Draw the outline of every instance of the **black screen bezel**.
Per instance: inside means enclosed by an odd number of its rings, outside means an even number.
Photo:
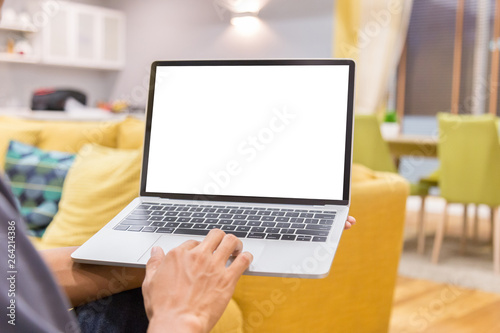
[[[146,197],[156,197],[172,199],[210,201],[246,202],[253,203],[295,204],[302,205],[348,205],[350,198],[350,186],[351,174],[352,152],[353,116],[354,94],[354,74],[355,64],[353,60],[347,59],[293,59],[281,60],[275,59],[273,60],[188,60],[156,61],[152,63],[151,67],[149,91],[146,112],[146,123],[141,178],[140,195]],[[152,116],[154,101],[154,92],[156,76],[156,68],[166,66],[278,66],[296,65],[318,65],[349,66],[348,100],[347,107],[346,135],[345,144],[343,198],[339,200],[294,198],[261,197],[245,196],[214,195],[175,193],[146,192],[148,159],[152,124]]]

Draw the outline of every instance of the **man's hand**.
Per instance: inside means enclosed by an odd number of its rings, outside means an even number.
[[[356,222],[355,218],[351,216],[348,216],[348,217],[345,224],[344,229],[345,230],[347,230],[351,228]]]
[[[202,242],[191,240],[170,251],[165,255],[162,249],[158,247],[152,248],[151,257],[146,266],[146,275],[143,285],[143,293],[146,312],[150,321],[149,331],[174,332],[209,332],[220,318],[228,303],[234,291],[238,279],[249,266],[253,258],[251,254],[247,252],[242,253],[242,242],[233,235],[227,235],[221,230],[213,229]],[[231,255],[236,256],[231,265],[226,268],[226,262]]]

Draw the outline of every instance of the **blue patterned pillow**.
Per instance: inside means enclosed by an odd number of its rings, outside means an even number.
[[[16,196],[19,202],[21,208],[21,212],[30,230],[30,234],[40,237],[57,212],[63,185],[66,175],[74,160],[76,155],[68,153],[53,151],[45,151],[29,145],[16,141],[10,141],[5,162],[5,172],[11,182],[12,191]]]

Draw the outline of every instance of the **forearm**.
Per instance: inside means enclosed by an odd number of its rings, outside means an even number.
[[[68,247],[39,251],[42,257],[53,273],[58,283],[64,290],[73,306],[77,306],[101,298],[124,291],[140,287],[144,278],[145,270],[140,268],[131,268],[125,267],[81,264],[73,262],[70,256],[78,247]]]
[[[163,313],[156,315],[152,317],[149,323],[148,329],[148,333],[155,333],[159,332],[164,333],[174,333],[178,332],[189,333],[205,333],[206,330],[204,330],[200,322],[193,317],[185,316],[170,316],[168,308]]]

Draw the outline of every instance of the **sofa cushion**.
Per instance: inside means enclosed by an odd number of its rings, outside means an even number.
[[[117,138],[117,148],[124,149],[137,149],[142,147],[144,138],[145,128],[145,122],[136,118],[128,117],[123,121],[119,124]]]
[[[4,170],[5,158],[6,152],[8,147],[11,140],[16,140],[27,144],[34,145],[37,143],[38,137],[41,129],[39,126],[27,125],[21,121],[12,121],[11,118],[3,117],[0,120],[0,171]]]
[[[124,150],[104,147],[94,144],[86,144],[79,152],[73,166],[68,173],[64,186],[58,212],[42,237],[42,247],[71,246],[81,245],[107,223],[131,201],[138,195],[141,160],[141,154],[139,150]]]
[[[52,151],[45,151],[29,145],[16,141],[11,141],[6,155],[5,168],[5,172],[11,182],[11,186],[12,190],[19,202],[21,207],[21,213],[30,230],[32,235],[41,236],[45,228],[52,220],[57,211],[62,191],[63,184],[67,173],[75,158],[75,154]]]
[[[71,122],[61,121],[45,122],[41,121],[39,122],[32,122],[42,124],[42,129],[39,137],[38,146],[42,149],[55,150],[74,153],[78,152],[83,145],[90,143],[94,143],[108,147],[116,147],[118,122]]]

